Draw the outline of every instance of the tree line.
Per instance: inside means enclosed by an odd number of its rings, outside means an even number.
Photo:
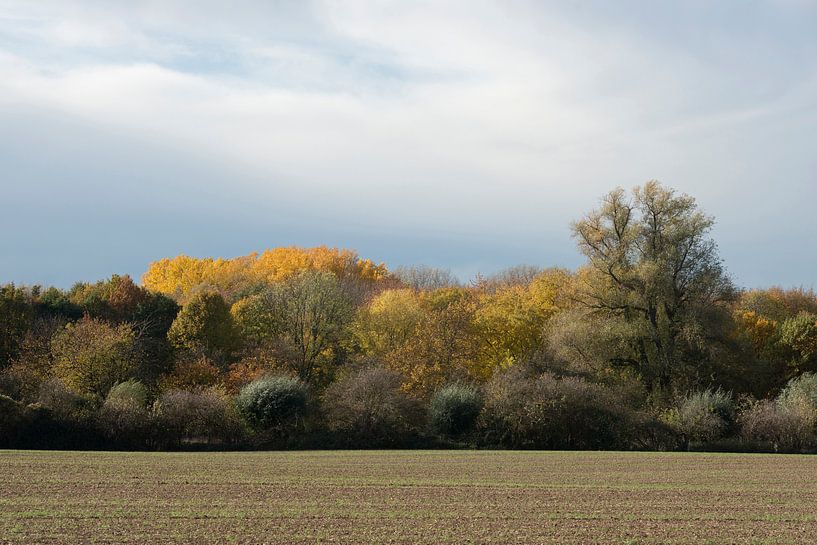
[[[391,269],[344,249],[286,247],[231,259],[167,258],[151,264],[138,285],[125,275],[66,289],[8,285],[0,286],[0,447],[169,449],[190,448],[466,447],[688,449],[811,451],[817,442],[817,295],[806,289],[739,289],[727,274],[710,233],[714,220],[692,198],[652,181],[629,192],[617,188],[602,198],[599,206],[572,224],[574,238],[587,263],[576,270],[519,266],[463,284],[447,271],[422,266]]]

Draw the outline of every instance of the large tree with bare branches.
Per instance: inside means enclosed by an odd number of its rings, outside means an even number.
[[[600,207],[572,225],[580,251],[588,258],[588,273],[579,292],[579,300],[596,314],[611,318],[619,318],[636,328],[631,353],[619,357],[620,361],[634,365],[651,386],[667,387],[685,355],[695,343],[707,337],[706,316],[720,303],[733,297],[735,290],[723,267],[710,232],[715,220],[700,210],[693,198],[665,187],[655,181],[651,181],[629,193],[619,188],[604,196]]]

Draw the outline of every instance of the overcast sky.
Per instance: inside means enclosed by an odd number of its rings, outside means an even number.
[[[279,245],[338,245],[391,265],[419,263],[448,268],[464,278],[521,263],[575,267],[580,261],[568,224],[596,205],[600,196],[615,186],[631,187],[654,178],[693,196],[718,221],[714,233],[729,271],[741,286],[816,286],[817,250],[817,1],[799,0],[480,2],[285,2],[0,0],[0,281],[67,285],[124,272],[139,278],[151,260],[178,254],[229,257]]]

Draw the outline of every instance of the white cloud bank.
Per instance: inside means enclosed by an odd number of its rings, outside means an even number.
[[[266,245],[311,242],[345,243],[389,260],[432,261],[465,273],[501,267],[509,256],[536,263],[575,265],[566,225],[614,185],[632,186],[654,177],[694,195],[721,220],[718,232],[729,267],[745,282],[813,284],[815,219],[807,202],[817,196],[814,144],[817,134],[817,8],[808,2],[732,3],[684,2],[670,8],[649,2],[599,3],[485,2],[236,2],[8,2],[0,1],[0,123],[7,121],[6,139],[31,130],[27,118],[37,119],[39,150],[2,158],[8,174],[2,181],[25,201],[49,192],[70,192],[68,185],[98,159],[90,150],[105,149],[113,135],[148,144],[150,150],[118,157],[128,179],[98,179],[109,197],[134,191],[126,186],[161,175],[147,154],[158,152],[219,166],[221,175],[195,180],[197,191],[222,204],[219,245],[206,228],[161,250],[236,254],[245,250],[247,231],[229,226],[230,219],[255,214],[250,224],[265,228]],[[54,171],[42,167],[41,157],[70,152],[72,146],[49,139],[49,120],[72,119],[86,145]],[[40,267],[48,246],[34,239],[0,249]],[[250,202],[284,202],[292,218],[266,224],[264,208],[240,209],[236,193]],[[132,232],[133,252],[144,262],[153,257],[162,232],[147,229],[142,241]],[[134,265],[99,256],[91,268],[71,267],[64,274],[100,275]],[[172,192],[165,182],[151,187],[159,199],[184,209],[184,191]],[[758,252],[778,258],[769,271],[754,263]],[[8,265],[10,280],[29,281],[18,268]],[[437,240],[438,253],[423,250],[429,239]],[[80,238],[80,246],[97,243],[91,235]],[[292,237],[299,229],[312,237]]]

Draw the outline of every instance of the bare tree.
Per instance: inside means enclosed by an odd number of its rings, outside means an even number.
[[[392,274],[404,284],[409,287],[416,290],[431,290],[452,287],[458,287],[462,284],[451,271],[446,269],[435,268],[423,265],[407,267],[399,267],[393,270]]]

